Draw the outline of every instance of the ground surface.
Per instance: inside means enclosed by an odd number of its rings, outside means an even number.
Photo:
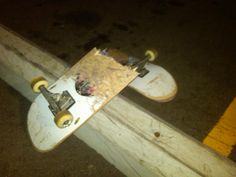
[[[142,57],[144,51],[149,47],[157,48],[160,56],[157,63],[167,69],[176,79],[179,89],[178,96],[170,103],[157,103],[149,100],[129,89],[124,90],[123,94],[188,134],[201,141],[208,133],[223,113],[236,94],[236,54],[235,50],[236,32],[236,26],[235,4],[224,1],[210,0],[206,1],[162,0],[150,0],[106,1],[91,1],[81,2],[74,0],[67,1],[63,0],[57,1],[53,0],[49,1],[39,0],[21,2],[10,0],[0,0],[0,23],[10,28],[71,64],[75,63],[78,59],[94,46],[101,47],[115,47],[132,55]],[[26,113],[30,103],[14,91],[2,81],[0,85],[1,106],[0,110],[1,116],[0,123],[2,131],[0,149],[0,170],[9,176],[116,176],[123,176],[117,170],[75,137],[71,137],[57,149],[47,154],[36,153],[31,146],[26,133],[25,123]],[[236,159],[232,152],[231,159]]]

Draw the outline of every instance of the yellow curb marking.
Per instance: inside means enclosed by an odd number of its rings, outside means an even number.
[[[228,156],[231,152],[233,148],[233,147],[236,143],[236,96],[217,123],[209,133],[207,137],[203,140],[203,143],[220,153],[225,156]]]

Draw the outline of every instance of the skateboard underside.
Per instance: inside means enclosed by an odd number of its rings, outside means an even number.
[[[94,48],[57,81],[48,88],[49,91],[56,94],[65,91],[73,98],[74,103],[68,109],[74,118],[72,123],[67,128],[58,128],[54,122],[55,113],[50,107],[48,102],[42,94],[41,94],[34,100],[28,113],[28,118],[27,122],[28,126],[28,131],[32,142],[36,149],[40,151],[48,151],[54,148],[64,140],[78,128],[82,125],[125,87],[129,84],[130,87],[147,97],[156,101],[164,102],[173,99],[177,92],[177,87],[174,79],[166,70],[159,66],[150,63],[146,63],[145,68],[150,72],[142,78],[137,77],[139,73],[129,68],[131,67],[124,66],[118,63],[111,57],[109,57],[102,52]]]
[[[54,115],[48,107],[48,103],[41,93],[32,104],[28,114],[28,122],[27,120],[29,134],[34,146],[40,151],[47,151],[52,149],[72,133],[115,96],[134,79],[137,77],[138,73],[131,69],[118,63],[110,57],[102,55],[99,50],[93,49],[56,82],[47,89],[53,93],[61,93],[66,90],[71,95],[75,102],[74,105],[69,108],[69,112],[73,115],[74,119],[70,126],[63,128],[58,128],[54,121]]]
[[[161,102],[165,102],[169,101],[174,98],[177,93],[177,85],[174,79],[170,73],[160,66],[154,64],[148,63],[144,66],[149,72],[148,74],[143,77],[142,78],[138,77],[129,84],[129,87],[140,93],[146,97],[155,101]]]

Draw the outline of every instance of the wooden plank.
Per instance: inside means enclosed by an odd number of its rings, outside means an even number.
[[[183,177],[185,176],[196,177],[194,176],[234,177],[236,173],[236,167],[235,163],[211,150],[182,132],[174,128],[156,116],[150,113],[121,96],[116,96],[103,110],[99,112],[79,130],[74,134],[102,155],[125,174],[132,177],[141,176],[149,177],[159,176],[164,177],[179,176]],[[0,61],[1,65],[0,76],[7,82],[24,95],[31,101],[34,99],[34,95],[24,93],[31,90],[28,83],[32,78],[32,75],[42,74],[52,82],[56,80],[59,76],[63,74],[66,68],[64,64],[55,57],[44,52],[33,45],[26,42],[23,39],[3,28],[0,28]],[[55,66],[58,70],[50,68]],[[21,81],[19,85],[17,80]]]

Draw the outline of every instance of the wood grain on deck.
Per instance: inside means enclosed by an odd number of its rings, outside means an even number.
[[[72,75],[77,76],[79,73],[81,77],[90,82],[91,86],[95,86],[96,89],[93,95],[106,98],[115,96],[117,94],[125,87],[135,78],[136,78],[138,74],[136,71],[132,70],[126,66],[124,66],[115,61],[112,57],[105,56],[101,54],[100,53],[97,49],[94,49],[90,52],[79,61],[78,64],[74,65],[71,69],[66,75],[70,76]]]

